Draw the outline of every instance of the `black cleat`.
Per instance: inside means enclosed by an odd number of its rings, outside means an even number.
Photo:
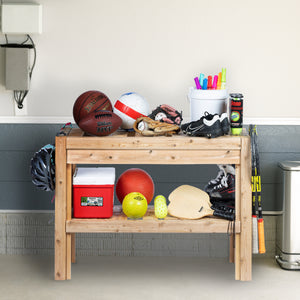
[[[224,113],[220,115],[220,119],[222,131],[223,131],[223,135],[227,135],[229,133],[230,129],[230,125],[227,113]]]
[[[214,187],[209,194],[211,199],[217,199],[228,200],[235,199],[235,175],[228,173],[225,175],[224,175],[219,184],[215,186]]]
[[[220,169],[218,173],[216,178],[210,180],[204,188],[205,192],[209,194],[211,193],[215,186],[219,185],[224,175],[225,177],[225,172],[223,167],[222,165],[218,165],[219,169]]]
[[[220,119],[219,115],[212,115],[207,113],[207,114],[200,118],[199,120],[184,124],[181,126],[181,130],[186,134],[192,136],[204,137],[211,138],[215,138],[220,136],[223,135],[223,131],[222,131]]]

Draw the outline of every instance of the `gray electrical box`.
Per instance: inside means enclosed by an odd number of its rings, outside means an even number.
[[[6,61],[5,82],[5,86],[7,90],[15,90],[20,91],[29,90],[29,85],[30,81],[29,74],[30,69],[29,62],[30,59],[29,54],[30,49],[25,47],[6,47]]]

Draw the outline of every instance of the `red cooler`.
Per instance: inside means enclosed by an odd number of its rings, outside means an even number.
[[[109,168],[97,167],[89,168],[84,167],[80,168],[77,168],[73,176],[73,218],[110,218],[113,214],[114,189],[115,173],[115,168]]]

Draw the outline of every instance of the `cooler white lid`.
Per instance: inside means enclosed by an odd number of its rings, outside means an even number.
[[[78,167],[75,171],[73,177],[73,185],[113,185],[115,180],[115,168],[111,167]]]

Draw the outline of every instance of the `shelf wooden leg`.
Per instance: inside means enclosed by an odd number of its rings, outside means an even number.
[[[242,179],[240,183],[241,189],[240,193],[241,197],[241,205],[240,209],[241,221],[241,237],[240,244],[241,266],[241,280],[246,281],[251,280],[252,276],[252,230],[251,221],[252,223],[251,214],[251,168],[250,163],[251,159],[250,144],[250,138],[242,138],[241,159],[241,170],[240,178]]]
[[[73,233],[71,235],[71,263],[76,263],[76,235],[77,234]],[[68,192],[70,192],[71,196],[69,204],[69,208],[68,220],[72,218],[72,189]],[[76,166],[74,163],[72,166],[72,171],[71,178],[73,178],[73,175],[75,171],[76,167]],[[70,186],[72,186],[72,182],[70,182]]]
[[[71,279],[71,260],[72,246],[71,235],[69,232],[67,235],[67,242],[66,259],[66,279],[69,280]]]
[[[235,280],[241,280],[241,265],[240,258],[241,260],[240,253],[240,234],[235,234],[235,254],[234,258],[235,266]]]
[[[236,183],[235,190],[235,215],[236,221],[241,221],[240,209],[241,207],[241,196],[240,192],[241,190],[240,186],[241,182],[241,174],[240,169],[241,171],[240,165],[235,165],[235,185]],[[240,258],[241,260],[240,253],[241,246],[240,243],[240,233],[234,233],[234,237],[235,247],[234,252],[235,272],[235,279],[240,281],[241,277],[241,266],[240,268],[241,263]]]
[[[71,261],[72,263],[76,263],[76,235],[77,234],[73,233],[71,235]]]
[[[235,244],[234,238],[234,234],[230,234],[229,239],[229,261],[230,263],[234,263],[234,248],[235,250],[234,242]]]
[[[56,137],[56,154],[55,158],[56,164],[56,178],[55,201],[55,275],[54,273],[55,280],[66,280],[67,276],[66,271],[67,242],[67,238],[65,229],[66,225],[66,183],[67,185],[66,178],[66,137],[62,136],[60,137]]]
[[[66,218],[67,220],[71,220],[72,216],[72,182],[73,168],[71,164],[66,164],[67,170],[67,175],[66,173],[67,178],[66,180],[67,184],[66,203],[66,214],[67,212]],[[67,245],[66,262],[67,260],[66,266],[66,270],[67,274],[66,276],[69,281],[71,278],[71,270],[72,250],[72,238],[71,234],[67,234]]]

